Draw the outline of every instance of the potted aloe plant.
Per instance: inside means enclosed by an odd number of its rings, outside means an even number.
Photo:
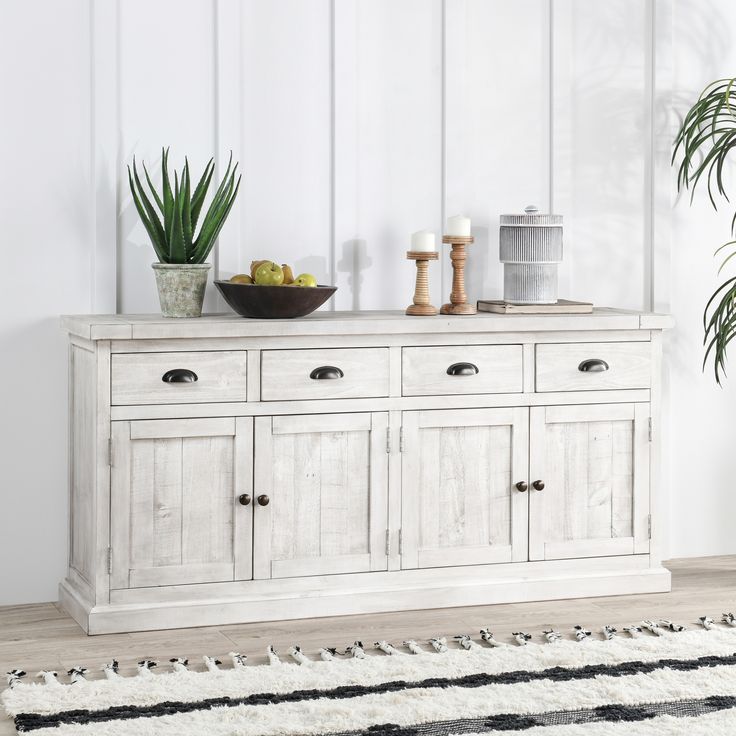
[[[724,184],[724,166],[736,147],[736,78],[716,80],[706,87],[686,115],[675,140],[672,163],[681,155],[677,179],[678,191],[685,189],[691,190],[691,202],[698,185],[705,186],[712,206],[717,209],[716,197],[728,198]],[[727,346],[736,335],[736,275],[718,286],[707,303],[704,312],[704,341],[705,349],[703,367],[712,358],[716,382],[720,384],[725,372]],[[715,254],[722,254],[723,258],[718,275],[736,254],[736,240],[732,240],[716,248]],[[736,212],[731,221],[731,232],[736,238]]]
[[[200,223],[200,217],[214,171],[214,159],[210,159],[192,192],[189,168],[187,159],[181,174],[174,170],[174,187],[172,191],[168,167],[168,148],[162,151],[162,180],[161,195],[157,193],[144,163],[143,168],[150,197],[140,179],[134,157],[132,170],[128,167],[129,183],[135,205],[153,246],[158,262],[153,265],[163,317],[200,317],[202,308],[208,271],[212,265],[205,262],[231,209],[239,188],[240,178],[235,179],[238,163],[232,168],[232,153],[225,173]]]

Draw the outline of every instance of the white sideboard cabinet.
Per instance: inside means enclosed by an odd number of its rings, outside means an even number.
[[[672,326],[667,316],[599,308],[589,315],[495,315],[412,317],[392,312],[320,312],[299,320],[250,320],[224,314],[183,321],[144,316],[68,316],[61,321],[69,336],[70,534],[68,572],[59,589],[62,606],[91,634],[345,614],[670,590],[670,575],[659,559],[660,493],[657,482],[662,330]]]

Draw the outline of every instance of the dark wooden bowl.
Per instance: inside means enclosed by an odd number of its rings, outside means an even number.
[[[338,289],[334,286],[299,287],[289,286],[267,286],[232,283],[221,279],[214,282],[227,303],[235,312],[244,317],[266,319],[281,319],[301,317],[309,314],[324,304]]]

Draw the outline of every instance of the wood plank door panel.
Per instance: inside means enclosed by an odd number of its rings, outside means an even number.
[[[530,481],[542,480],[544,489],[538,492],[530,484],[530,559],[537,560],[623,555],[649,552],[649,475],[648,404],[624,404],[535,407],[531,409],[530,450]]]
[[[496,563],[527,560],[527,493],[518,491],[515,484],[527,480],[528,460],[528,408],[495,408],[404,412],[402,419],[403,445],[402,466],[402,569]]]
[[[266,493],[270,500],[267,506],[256,505],[254,511],[254,578],[261,579],[364,572],[387,569],[386,539],[388,492],[388,466],[386,448],[387,413],[346,414],[261,417],[255,418],[255,497]]]
[[[112,559],[111,588],[131,588],[248,579],[252,578],[252,506],[238,504],[238,496],[243,493],[252,494],[252,418],[218,418],[213,419],[151,420],[112,423],[114,458],[112,472],[111,521]]]

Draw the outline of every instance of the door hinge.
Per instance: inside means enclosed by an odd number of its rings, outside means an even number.
[[[108,465],[113,468],[113,442],[112,438],[108,438]]]
[[[650,539],[651,541],[652,535],[652,520],[651,515],[652,514],[648,515],[648,539]]]
[[[403,529],[399,529],[398,535],[399,553],[401,555],[403,555]]]
[[[400,427],[399,446],[399,452],[402,453],[404,452],[404,437],[403,426]]]
[[[390,556],[390,546],[391,548],[390,539],[390,530],[386,528],[385,539],[385,554],[387,557]]]
[[[107,572],[108,574],[112,574],[112,548],[108,546],[107,551]]]
[[[653,422],[651,417],[649,417],[648,420],[648,439],[651,443],[653,436]]]
[[[386,431],[386,453],[389,454],[391,453],[391,428],[387,426]]]

